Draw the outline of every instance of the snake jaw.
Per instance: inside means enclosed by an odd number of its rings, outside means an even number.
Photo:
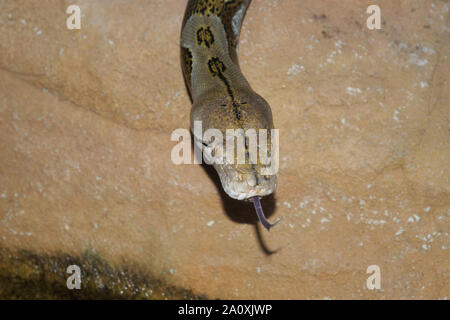
[[[254,171],[250,171],[244,174],[239,172],[235,167],[239,165],[219,164],[215,164],[214,167],[220,178],[222,186],[227,195],[234,199],[241,200],[246,200],[255,197],[261,197],[269,195],[275,191],[277,184],[277,180],[275,175],[262,177],[259,173],[257,173],[258,179],[256,179]]]
[[[194,141],[197,147],[203,151],[203,155],[208,164],[212,164],[217,172],[224,190],[227,195],[234,199],[241,200],[247,200],[256,197],[261,197],[269,195],[273,193],[277,186],[277,180],[276,175],[261,175],[262,166],[256,165],[252,166],[248,164],[236,164],[227,162],[227,158],[223,148],[218,146],[214,141],[203,141],[201,138],[194,135]]]

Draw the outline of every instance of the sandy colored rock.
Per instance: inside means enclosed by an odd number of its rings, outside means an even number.
[[[240,46],[240,64],[252,87],[271,103],[276,128],[280,128],[280,158],[279,185],[275,196],[262,202],[272,221],[280,216],[284,220],[269,233],[259,227],[252,206],[225,197],[214,171],[198,165],[175,166],[170,159],[173,129],[189,127],[190,104],[179,66],[179,35],[185,4],[184,0],[76,1],[83,13],[81,30],[67,30],[65,9],[74,1],[43,1],[5,0],[0,5],[0,248],[31,251],[49,256],[58,252],[75,256],[92,249],[113,267],[136,266],[172,285],[212,298],[341,299],[419,298],[444,299],[450,296],[449,222],[450,208],[450,166],[449,5],[447,1],[378,1],[382,15],[382,30],[368,30],[366,24],[368,3],[352,0],[339,4],[334,1],[253,1],[243,25]],[[381,270],[381,290],[366,289],[366,268],[377,264]]]

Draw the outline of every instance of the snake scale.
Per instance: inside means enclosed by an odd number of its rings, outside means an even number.
[[[225,154],[224,143],[218,144],[216,140],[206,139],[202,133],[210,127],[221,131],[225,138],[227,129],[256,129],[266,129],[269,142],[271,138],[270,131],[274,127],[271,109],[267,102],[259,95],[253,91],[240,69],[238,59],[238,41],[243,19],[252,0],[189,0],[186,9],[182,25],[181,38],[181,64],[186,85],[193,103],[190,118],[192,130],[196,121],[201,121],[203,130],[200,134],[193,129],[194,142],[204,155]],[[223,189],[232,198],[240,200],[252,200],[254,204],[259,220],[268,230],[281,220],[271,225],[265,217],[261,207],[260,198],[274,192],[277,185],[277,179],[275,174],[268,175],[264,173],[262,164],[258,161],[251,163],[240,163],[236,161],[225,161],[221,163],[212,163],[220,178]],[[248,138],[243,137],[247,156],[249,156]],[[261,150],[258,139],[257,148]]]

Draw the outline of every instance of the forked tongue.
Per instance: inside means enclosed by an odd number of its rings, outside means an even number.
[[[253,201],[256,212],[259,219],[259,220],[265,228],[269,231],[270,231],[270,228],[273,227],[281,221],[281,218],[280,218],[273,224],[272,224],[267,220],[265,216],[260,202],[260,198],[258,197],[252,197]]]

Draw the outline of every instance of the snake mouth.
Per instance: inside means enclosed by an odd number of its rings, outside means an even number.
[[[239,200],[251,200],[253,203],[259,220],[264,227],[269,231],[273,227],[279,223],[281,219],[272,224],[266,219],[260,202],[260,198],[268,195],[274,192],[276,188],[276,176],[263,176],[263,180],[258,183],[257,174],[249,173],[243,175],[238,173],[237,169],[230,166],[218,166],[214,166],[220,177],[223,188],[229,197]]]
[[[269,195],[273,193],[277,186],[277,180],[276,175],[267,175],[261,174],[265,167],[254,164],[236,164],[227,162],[227,159],[224,155],[224,150],[221,148],[217,148],[213,143],[208,144],[195,137],[194,141],[199,148],[203,148],[203,154],[208,163],[213,165],[219,176],[223,189],[228,196],[234,199],[241,200],[248,200],[255,197],[261,197]],[[221,161],[217,161],[217,159],[221,159]]]
[[[275,175],[271,176],[261,176],[257,168],[255,168],[241,172],[244,170],[240,170],[239,165],[231,165],[227,164],[221,165],[215,164],[214,167],[220,178],[222,186],[227,195],[234,199],[241,200],[246,200],[255,197],[261,197],[269,195],[275,191],[277,184],[277,180]]]

